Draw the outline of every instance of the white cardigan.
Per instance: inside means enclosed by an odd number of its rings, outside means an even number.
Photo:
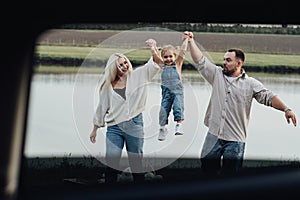
[[[152,57],[150,57],[149,61],[143,66],[137,68],[129,73],[127,79],[125,96],[126,94],[126,100],[114,91],[111,84],[109,84],[109,87],[104,86],[99,94],[99,101],[96,110],[94,114],[93,121],[94,125],[101,127],[109,126],[117,124],[128,120],[134,117],[140,113],[145,110],[146,101],[147,95],[147,86],[148,84],[160,70],[161,68],[154,62]]]

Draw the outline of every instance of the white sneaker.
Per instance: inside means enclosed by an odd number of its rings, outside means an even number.
[[[162,141],[166,139],[166,136],[168,132],[166,127],[160,127],[159,132],[158,140]]]
[[[183,135],[184,134],[183,130],[183,126],[182,123],[177,123],[175,127],[175,135]]]

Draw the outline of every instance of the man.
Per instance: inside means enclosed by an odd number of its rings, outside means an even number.
[[[279,97],[269,90],[259,81],[247,75],[242,67],[245,60],[245,53],[240,49],[233,48],[228,50],[224,55],[223,66],[217,66],[210,61],[203,54],[194,41],[194,37],[192,32],[185,31],[184,35],[189,37],[189,47],[192,58],[196,65],[196,68],[201,74],[212,86],[212,92],[211,96],[204,120],[204,124],[209,128],[202,148],[201,157],[202,168],[204,172],[215,173],[230,174],[238,171],[242,166],[244,154],[248,123],[249,123],[251,107],[253,98],[259,103],[268,106],[272,107],[285,113],[285,117],[288,123],[292,122],[296,126],[297,121],[294,112],[282,102]]]

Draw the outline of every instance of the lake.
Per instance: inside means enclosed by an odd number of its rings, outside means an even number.
[[[99,130],[96,144],[89,143],[89,135],[92,129],[92,117],[97,101],[97,84],[101,75],[93,74],[35,74],[32,78],[25,146],[25,157],[39,157],[46,156],[50,157],[67,156],[103,156],[105,151],[105,128]],[[145,156],[166,157],[178,158],[179,157],[198,158],[207,129],[203,123],[204,116],[211,90],[210,85],[196,73],[192,74],[184,74],[185,114],[184,129],[186,133],[182,136],[173,135],[174,125],[172,112],[169,118],[169,133],[165,141],[158,141],[158,114],[161,98],[159,77],[155,78],[148,86],[148,96],[146,108],[144,112],[145,139],[144,150]],[[284,113],[257,103],[254,99],[252,109],[246,146],[245,158],[254,159],[287,160],[300,160],[300,137],[299,124],[296,128],[291,124],[287,124]],[[299,119],[300,75],[286,75],[250,74],[263,82],[265,86],[277,94],[296,114]]]

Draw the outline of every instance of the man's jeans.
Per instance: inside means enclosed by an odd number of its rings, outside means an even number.
[[[208,173],[212,173],[219,174],[217,173],[226,174],[231,174],[237,172],[242,166],[243,159],[244,155],[245,143],[243,142],[232,141],[228,141],[220,139],[216,136],[210,133],[207,133],[201,154],[201,160],[202,168],[203,172]]]

